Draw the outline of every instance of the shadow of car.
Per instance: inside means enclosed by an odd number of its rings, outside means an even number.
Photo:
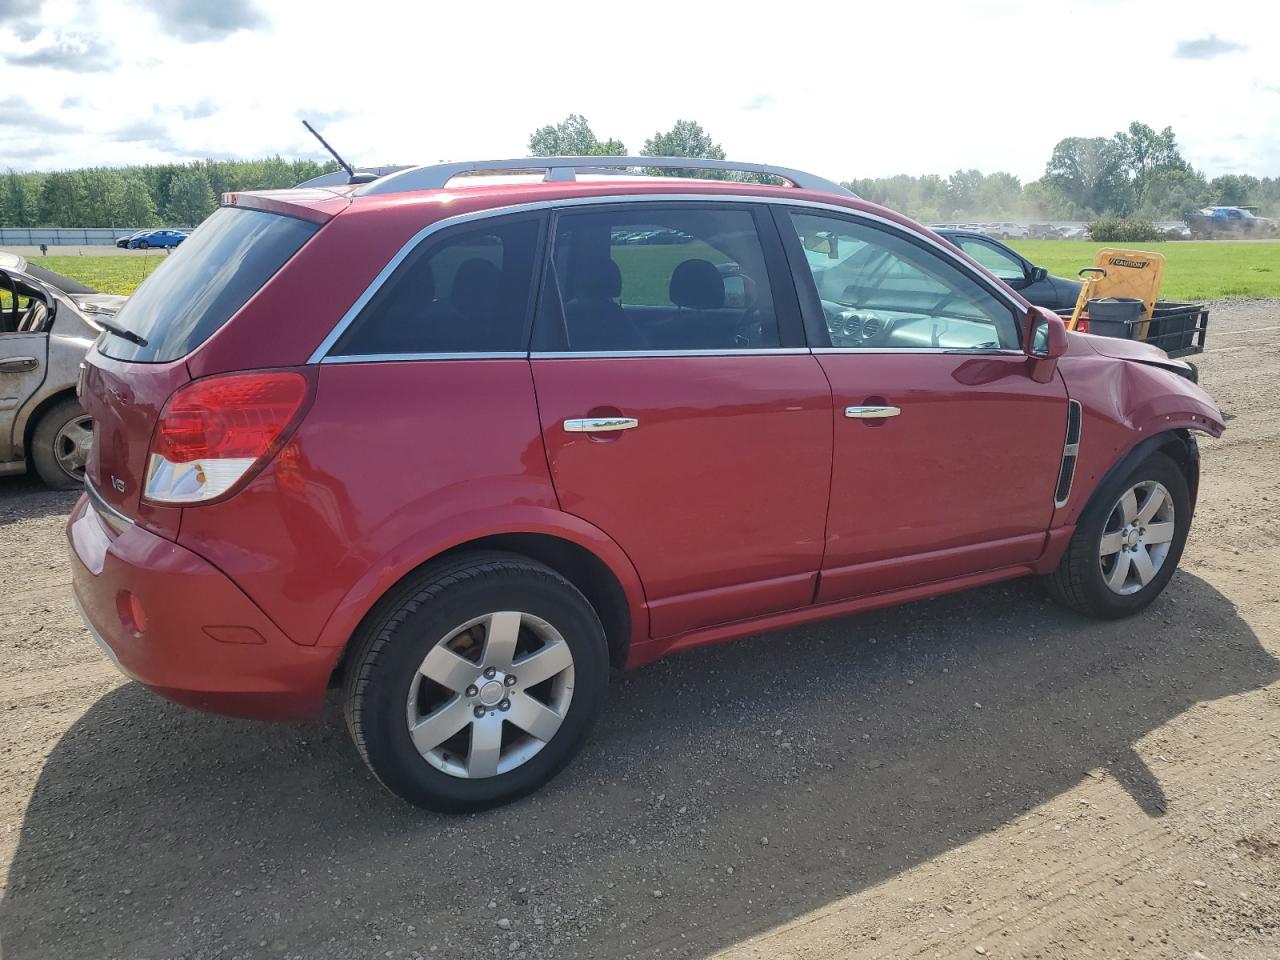
[[[875,885],[996,829],[1092,777],[1112,778],[1150,819],[1191,798],[1172,794],[1142,759],[1142,738],[1196,705],[1261,689],[1280,678],[1280,669],[1227,597],[1193,574],[1180,572],[1143,621],[1092,622],[1053,607],[1023,581],[689,652],[621,683],[594,740],[566,774],[539,793],[501,810],[459,818],[415,811],[381,789],[371,775],[351,776],[353,750],[336,722],[269,727],[185,711],[127,683],[90,706],[48,752],[23,817],[0,914],[7,958],[190,955],[393,956],[507,956],[511,937],[532,955],[611,957],[680,949],[682,956],[703,956]]]

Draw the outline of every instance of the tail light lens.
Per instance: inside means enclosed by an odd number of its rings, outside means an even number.
[[[253,474],[279,450],[303,408],[309,392],[309,380],[295,371],[274,371],[221,376],[195,381],[177,391],[166,403],[157,423],[148,461],[144,498],[162,504],[200,503],[222,497]]]

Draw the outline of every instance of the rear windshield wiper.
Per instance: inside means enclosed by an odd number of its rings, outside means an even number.
[[[145,347],[149,344],[145,338],[134,332],[104,319],[99,315],[95,314],[92,321],[107,332],[141,347]]]

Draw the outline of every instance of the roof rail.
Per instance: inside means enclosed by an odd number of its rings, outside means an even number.
[[[540,157],[448,163],[411,167],[362,185],[355,191],[360,195],[395,193],[444,188],[455,178],[466,174],[483,173],[543,172],[545,182],[575,181],[579,173],[614,173],[620,168],[653,168],[683,170],[712,170],[763,174],[780,178],[796,188],[853,196],[852,192],[834,182],[799,170],[763,164],[683,157],[629,156],[566,156],[562,157]]]
[[[354,180],[346,171],[341,169],[317,176],[297,184],[295,188],[309,188],[347,185],[354,182],[369,182],[374,179],[407,169],[411,169],[412,165],[389,165],[391,166],[361,167],[355,169],[354,176],[365,178],[361,180]]]

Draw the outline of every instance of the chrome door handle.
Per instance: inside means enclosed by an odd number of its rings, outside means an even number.
[[[898,406],[850,406],[845,409],[846,418],[867,419],[877,419],[898,416],[901,412]]]
[[[591,418],[571,419],[565,420],[563,426],[566,432],[582,433],[597,432],[608,432],[634,429],[639,426],[637,418],[628,417],[595,417]]]
[[[36,369],[38,365],[38,360],[34,357],[15,357],[0,360],[0,372],[21,372]]]

